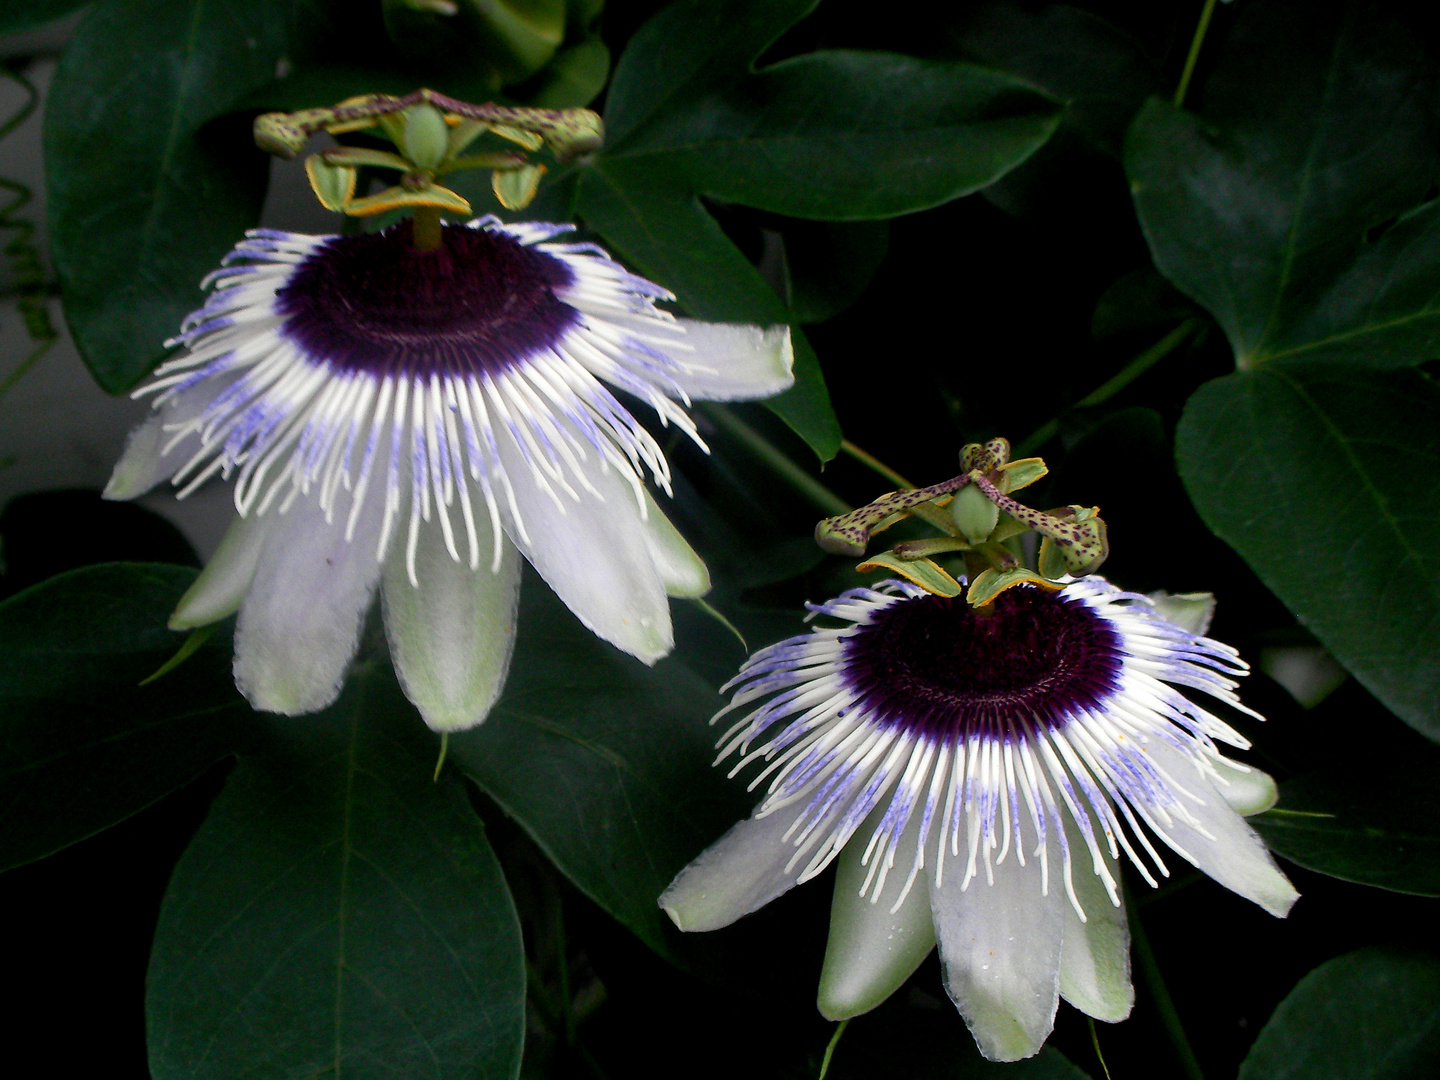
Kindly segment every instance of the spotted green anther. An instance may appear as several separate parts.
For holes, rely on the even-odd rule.
[[[380,195],[357,200],[344,193],[343,174],[321,176],[311,167],[312,183],[323,205],[350,214],[379,212],[373,206],[410,206],[454,213],[468,204],[458,195],[434,184],[434,178],[459,169],[482,167],[495,169],[493,186],[500,203],[510,209],[520,209],[533,200],[546,167],[526,161],[525,154],[546,147],[562,163],[598,149],[603,143],[603,123],[597,113],[577,108],[559,110],[469,104],[423,88],[403,97],[378,94],[356,96],[329,108],[307,109],[292,113],[268,113],[256,118],[253,129],[257,146],[287,160],[298,154],[311,134],[324,129],[333,135],[376,128],[394,144],[399,153],[343,147],[324,152],[325,166],[354,168],[363,165],[396,169],[402,173],[398,184]],[[487,130],[523,149],[459,158],[460,152]]]
[[[421,170],[435,170],[445,158],[448,150],[449,132],[444,116],[433,105],[422,103],[404,110],[404,124],[401,141],[401,147],[409,161]]]
[[[1026,507],[1003,493],[989,479],[972,473],[973,481],[999,508],[1052,542],[1059,553],[1068,573],[1078,576],[1095,571],[1108,555],[1108,540],[1104,522],[1098,515],[1098,509],[1072,506],[1046,512]]]
[[[863,555],[872,533],[882,521],[894,514],[911,511],[920,505],[957,490],[970,482],[967,476],[959,476],[930,487],[892,492],[854,511],[822,520],[816,527],[815,538],[818,545],[824,550],[833,554],[855,557]]]

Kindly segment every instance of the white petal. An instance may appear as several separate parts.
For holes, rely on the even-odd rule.
[[[677,875],[657,901],[681,931],[704,931],[722,928],[765,905],[791,888],[806,862],[802,857],[790,871],[785,869],[796,849],[782,838],[804,808],[803,802],[761,818],[750,817],[734,826]]]
[[[994,1061],[1014,1061],[1037,1054],[1052,1029],[1058,1002],[1058,977],[1067,898],[1052,866],[1047,896],[1041,893],[1040,867],[1033,858],[1020,868],[1013,848],[1002,863],[994,867],[994,883],[988,885],[983,868],[962,892],[958,875],[947,876],[939,889],[931,881],[931,903],[947,992],[967,1023],[984,1057]]]
[[[588,470],[589,479],[603,499],[578,487],[579,500],[558,491],[564,512],[550,495],[540,489],[509,433],[497,433],[506,472],[513,484],[528,544],[505,510],[507,533],[543,578],[587,628],[599,636],[650,665],[669,653],[674,643],[666,593],[655,563],[633,489],[613,468],[602,474],[597,467]]]
[[[198,435],[193,432],[185,436],[162,457],[162,453],[175,436],[174,426],[192,421],[239,376],[232,374],[207,379],[186,391],[175,394],[158,407],[128,435],[125,448],[103,492],[103,497],[112,500],[126,500],[138,498],[186,463],[199,446]]]
[[[1215,605],[1215,596],[1207,592],[1180,594],[1171,594],[1161,591],[1148,594],[1154,604],[1156,613],[1168,621],[1197,636],[1204,635],[1208,630],[1213,616]]]
[[[237,516],[228,528],[218,548],[189,590],[183,595],[168,622],[172,630],[192,629],[223,619],[239,609],[254,577],[263,542],[273,517]]]
[[[1278,788],[1273,778],[1262,770],[1252,767],[1245,768],[1221,756],[1213,762],[1218,772],[1229,784],[1216,784],[1217,789],[1226,802],[1235,812],[1244,816],[1252,816],[1272,808],[1278,800]]]
[[[685,330],[685,337],[676,339],[689,349],[677,348],[667,351],[688,370],[676,376],[677,383],[694,399],[723,401],[756,399],[770,396],[793,386],[793,350],[789,326],[779,325],[767,327],[739,324],[710,323],[679,318],[676,323]]]
[[[1083,923],[1070,903],[1066,902],[1059,982],[1060,995],[1069,1003],[1094,1018],[1115,1023],[1128,1017],[1134,1002],[1134,989],[1131,977],[1128,927],[1125,906],[1114,906],[1100,878],[1093,873],[1093,862],[1081,835],[1067,812],[1062,811],[1073,861],[1072,878],[1075,891],[1087,918]],[[1109,863],[1111,875],[1118,880],[1121,872],[1116,860],[1102,847],[1102,855]]]
[[[391,655],[402,687],[432,731],[456,731],[473,727],[485,719],[503,687],[513,651],[522,559],[512,544],[502,537],[501,568],[493,573],[490,532],[481,533],[479,568],[451,558],[437,521],[420,525],[415,556],[418,587],[410,582],[403,545],[396,545],[386,563],[382,586],[385,620]]]
[[[235,674],[237,685],[256,709],[292,715],[318,711],[337,698],[346,668],[353,655],[382,566],[376,558],[380,513],[362,514],[353,542],[344,540],[344,518],[328,524],[314,499],[301,499],[269,525],[252,585],[241,607],[235,637]]]
[[[869,838],[881,815],[872,815],[836,858],[837,871],[828,938],[817,1001],[820,1012],[830,1020],[842,1020],[874,1009],[902,985],[935,946],[928,877],[923,871],[916,878],[898,911],[891,913],[908,875],[922,813],[916,810],[897,847],[896,866],[890,871],[878,903],[859,893],[870,869],[861,862]]]
[[[1037,1053],[1052,1028],[1058,1001],[1058,980],[1065,909],[1069,904],[1053,874],[1048,895],[1041,895],[1039,867],[1033,862],[1021,869],[1012,850],[1004,862],[994,867],[994,884],[987,884],[983,870],[962,893],[959,878],[951,877],[941,889],[931,888],[931,903],[947,991],[964,1018],[985,1057],[999,1061],[1015,1061]]]
[[[1229,889],[1255,902],[1274,915],[1284,917],[1298,897],[1297,891],[1279,870],[1262,841],[1216,791],[1210,781],[1200,774],[1187,756],[1158,738],[1152,737],[1143,749],[1174,781],[1206,802],[1203,806],[1184,798],[1184,804],[1213,839],[1208,838],[1192,827],[1172,817],[1172,829],[1157,829],[1158,835],[1184,854],[1201,870]]]
[[[670,597],[697,598],[710,592],[711,582],[707,566],[661,510],[647,490],[645,494],[648,514],[645,524],[645,537],[656,569],[667,593]]]

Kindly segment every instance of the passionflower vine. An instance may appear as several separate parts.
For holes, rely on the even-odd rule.
[[[764,765],[750,787],[769,782],[757,809],[681,872],[659,900],[681,930],[718,929],[838,862],[829,941],[819,988],[819,1009],[833,1020],[859,1014],[884,1001],[938,943],[947,990],[988,1059],[1016,1060],[1036,1053],[1049,1034],[1060,997],[1099,1020],[1122,1020],[1133,1005],[1120,861],[1153,886],[1178,857],[1280,917],[1298,896],[1241,816],[1274,803],[1270,778],[1222,756],[1216,743],[1247,747],[1248,742],[1187,693],[1198,692],[1250,715],[1233,691],[1246,667],[1233,649],[1205,636],[1211,605],[1204,596],[1146,598],[1089,575],[1055,590],[1029,585],[1008,588],[983,608],[897,581],[850,591],[810,611],[837,623],[759,650],[725,689],[735,693],[721,715],[751,709],[720,738],[720,759]]]
[[[170,620],[175,629],[198,627],[238,611],[234,667],[237,684],[257,708],[292,715],[321,709],[336,698],[373,594],[380,590],[391,651],[402,684],[430,727],[445,732],[479,724],[500,692],[513,644],[522,553],[589,629],[648,664],[673,647],[667,595],[699,596],[710,586],[705,565],[660,511],[643,476],[668,493],[671,479],[663,451],[611,386],[704,446],[685,408],[693,399],[730,400],[768,396],[792,384],[789,329],[679,320],[655,305],[672,294],[629,272],[594,244],[555,242],[573,226],[484,219],[445,227],[438,249],[418,250],[408,221],[368,235],[313,236],[253,230],[202,284],[213,290],[172,343],[185,347],[137,395],[152,395],[155,412],[132,436],[105,492],[109,498],[134,499],[168,476],[183,497],[216,475],[233,479],[237,520]]]

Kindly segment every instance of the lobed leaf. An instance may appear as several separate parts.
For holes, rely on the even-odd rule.
[[[1440,741],[1440,554],[1431,540],[1440,524],[1440,489],[1433,480],[1440,471],[1440,390],[1426,374],[1412,369],[1377,371],[1309,362],[1279,361],[1252,372],[1235,374],[1205,385],[1190,399],[1177,429],[1176,456],[1186,488],[1206,524],[1244,557],[1260,578],[1346,668],[1392,711],[1429,738]]]
[[[1440,209],[1426,200],[1440,145],[1435,68],[1413,31],[1391,11],[1371,2],[1314,6],[1293,0],[1265,0],[1243,14],[1206,89],[1199,115],[1153,99],[1139,112],[1128,134],[1124,156],[1137,210],[1158,269],[1217,318],[1230,340],[1238,367],[1247,370],[1280,358],[1345,361],[1376,368],[1417,364],[1440,351]]]

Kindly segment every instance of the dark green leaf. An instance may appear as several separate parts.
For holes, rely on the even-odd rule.
[[[709,320],[775,323],[790,321],[786,304],[726,236],[695,195],[674,177],[667,178],[650,165],[600,160],[579,176],[579,210],[588,226],[600,234],[644,274],[671,289],[691,314]],[[794,327],[795,387],[765,402],[825,460],[839,449],[840,433],[815,353],[802,332]]]
[[[1011,3],[990,2],[957,7],[958,28],[952,33],[954,41],[968,58],[1026,79],[1068,106],[1063,120],[1112,157],[1119,157],[1125,131],[1136,111],[1162,84],[1160,68],[1136,39],[1096,14],[1063,4],[1051,4],[1034,11]]]
[[[619,61],[607,105],[608,143],[580,180],[577,209],[585,221],[641,270],[675,291],[685,306],[703,319],[786,320],[785,305],[712,220],[698,199],[702,196],[794,216],[830,220],[882,218],[938,205],[990,183],[1043,145],[1059,120],[1060,106],[1017,79],[963,63],[924,61],[892,54],[832,51],[807,54],[756,71],[752,66],[764,49],[814,6],[813,0],[691,0],[667,8],[643,27]],[[797,386],[770,404],[825,460],[836,452],[840,434],[809,346],[797,340]]]
[[[318,33],[317,0],[104,0],[94,5],[61,59],[47,99],[45,137],[52,257],[63,288],[67,322],[83,357],[101,386],[114,393],[130,388],[154,365],[185,314],[199,305],[198,281],[257,218],[264,193],[269,159],[252,145],[246,117],[233,117],[200,132],[232,103],[275,77],[277,65]]]
[[[194,570],[164,565],[110,564],[69,572],[0,604],[0,839],[0,869],[40,858],[123,820],[186,783],[246,740],[254,716],[235,691],[230,671],[229,638],[205,646],[173,672],[146,687],[139,684],[173,655],[186,638],[167,629],[166,618],[194,577]]]
[[[1365,949],[1329,961],[1308,974],[1281,1003],[1260,1034],[1240,1070],[1240,1080],[1428,1080],[1440,1073],[1440,961],[1431,956],[1386,949]]]
[[[1126,141],[1126,163],[1139,215],[1157,265],[1174,283],[1211,311],[1224,327],[1242,370],[1282,357],[1344,359],[1374,367],[1401,366],[1431,358],[1440,347],[1440,208],[1421,204],[1433,179],[1439,135],[1434,69],[1413,29],[1374,3],[1317,6],[1288,0],[1256,3],[1237,24],[1197,116],[1153,99],[1138,115]]]
[[[509,1078],[517,1073],[522,1039],[525,980],[519,925],[499,867],[457,779],[431,780],[438,748],[388,677],[357,671],[336,706],[317,716],[274,719],[264,750],[244,757],[176,871],[161,911],[149,972],[147,1009],[151,1069],[157,1080],[284,1076]]]
[[[1262,580],[1341,663],[1392,711],[1432,739],[1440,740],[1440,551],[1433,540],[1440,525],[1440,428],[1440,387],[1416,370],[1375,371],[1306,362],[1276,362],[1254,372],[1235,374],[1205,385],[1190,399],[1177,431],[1177,460],[1190,497],[1210,528],[1244,557]]]
[[[482,728],[451,738],[450,757],[529,832],[546,854],[578,887],[660,953],[671,951],[665,942],[671,930],[655,901],[677,871],[750,809],[752,798],[712,767],[714,733],[706,723],[722,699],[677,655],[650,669],[592,636],[546,588],[526,588],[514,665],[501,701]],[[739,654],[733,643],[721,647]]]
[[[1386,754],[1373,771],[1362,766],[1328,769],[1281,783],[1278,807],[1249,820],[1273,851],[1302,866],[1349,881],[1425,896],[1440,896],[1440,793],[1435,782],[1440,773],[1440,756],[1433,751],[1418,755],[1413,749],[1402,755]]]
[[[789,302],[796,320],[803,323],[823,322],[844,310],[858,300],[882,264],[888,249],[889,226],[884,222],[859,222],[839,223],[797,221],[787,224],[783,232],[784,250],[790,290]]]
[[[82,7],[88,0],[5,0],[0,6],[0,35],[16,33],[36,28],[61,19]]]

